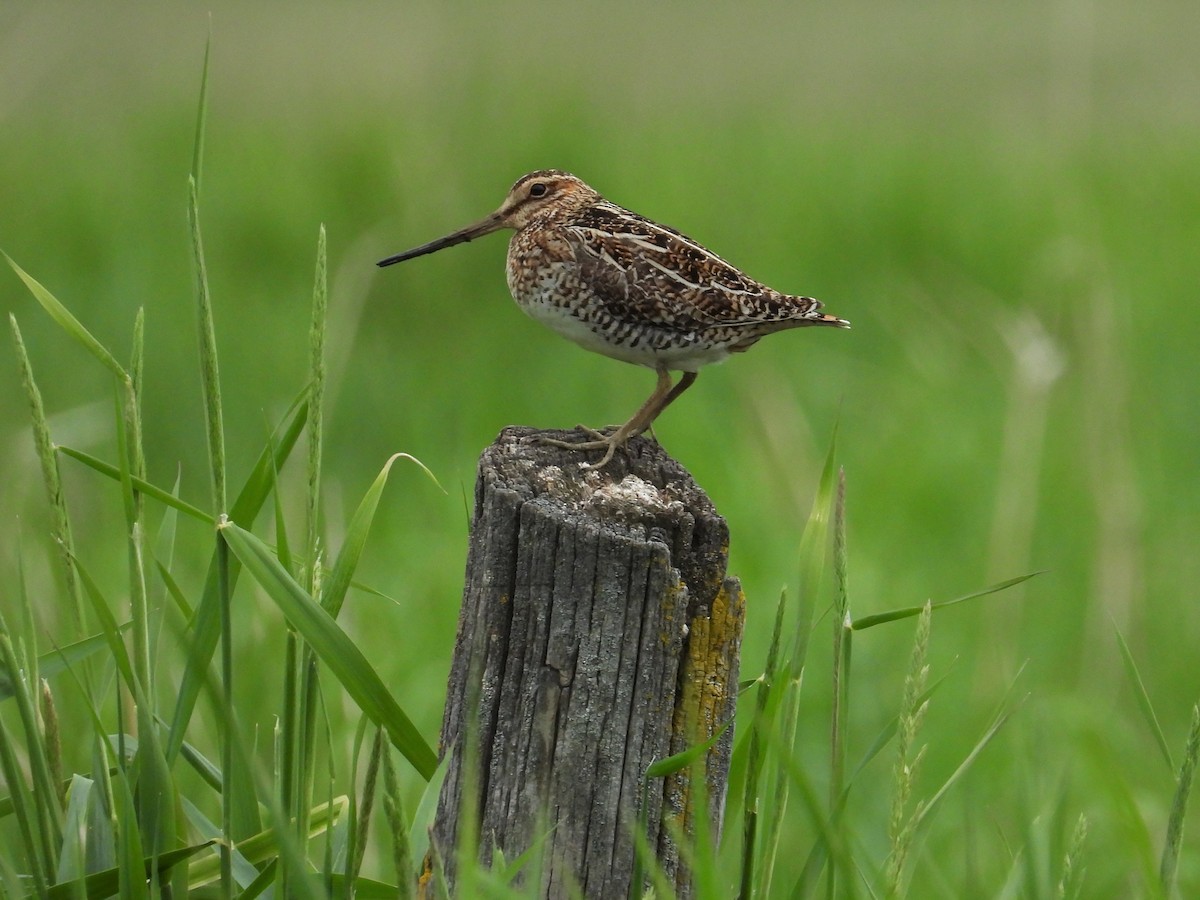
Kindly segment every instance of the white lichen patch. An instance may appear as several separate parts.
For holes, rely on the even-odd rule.
[[[548,465],[535,470],[534,474],[538,482],[538,487],[548,493],[558,495],[573,493],[570,480],[566,478],[561,468],[555,465]]]
[[[628,474],[619,483],[604,482],[595,488],[590,498],[590,504],[608,513],[625,518],[643,518],[661,511],[682,511],[683,506],[680,501],[672,499],[656,486],[639,478],[632,474]]]

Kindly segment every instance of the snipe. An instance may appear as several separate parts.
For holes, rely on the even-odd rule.
[[[693,384],[701,367],[724,360],[731,353],[745,351],[768,333],[813,325],[849,327],[848,321],[820,312],[822,304],[814,298],[783,294],[756,281],[687,236],[609,202],[577,177],[559,170],[540,170],[519,178],[498,210],[475,224],[377,263],[382,267],[453,246],[502,229],[514,229],[507,256],[507,282],[513,298],[526,313],[588,350],[656,370],[658,383],[649,398],[625,424],[607,433],[581,427],[588,439],[577,442],[542,440],[569,449],[606,451],[594,468],[603,467],[628,440],[648,429],[660,413]],[[672,384],[671,371],[683,372],[679,382]]]

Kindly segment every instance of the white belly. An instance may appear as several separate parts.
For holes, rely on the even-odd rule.
[[[547,298],[556,296],[554,286],[547,285],[544,289],[531,292],[521,297],[513,296],[517,303],[528,315],[557,333],[587,350],[612,358],[653,369],[664,367],[673,371],[697,372],[701,367],[722,361],[730,355],[727,348],[705,344],[700,341],[677,341],[668,346],[654,346],[647,336],[630,335],[629,330],[604,329],[563,308],[560,304]]]

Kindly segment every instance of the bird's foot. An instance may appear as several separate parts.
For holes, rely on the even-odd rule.
[[[574,429],[583,433],[592,439],[592,442],[607,442],[611,436],[619,430],[620,426],[612,425],[605,426],[598,430],[582,424],[578,424]]]
[[[533,438],[537,443],[573,451],[606,450],[604,457],[597,463],[585,464],[581,467],[587,469],[599,469],[604,467],[613,457],[618,448],[624,449],[629,436],[621,433],[621,429],[613,427],[600,431],[579,424],[576,429],[592,439],[580,441],[568,441],[536,434]],[[613,431],[608,435],[604,431]]]
[[[588,445],[594,444],[598,447],[600,443],[606,443],[611,435],[620,430],[620,426],[610,425],[597,430],[585,425],[580,424],[571,430],[580,432],[591,440],[586,442]],[[556,439],[547,437],[543,435],[534,435],[533,439],[540,443],[570,449],[575,449],[582,447],[582,442]]]

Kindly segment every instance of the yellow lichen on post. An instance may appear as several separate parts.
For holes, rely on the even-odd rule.
[[[745,617],[745,596],[737,579],[726,579],[720,587],[709,611],[701,610],[690,622],[680,681],[680,689],[672,723],[672,751],[677,753],[710,740],[733,717],[736,705],[741,641]],[[697,764],[668,777],[665,791],[663,817],[671,825],[663,832],[666,840],[671,833],[695,835],[695,800],[697,796],[705,799],[714,841],[719,840],[733,733],[730,727]],[[681,867],[674,875],[677,889],[686,889],[690,880],[688,873]],[[701,792],[693,789],[693,779],[702,776],[705,783]]]
[[[689,736],[694,740],[708,740],[727,719],[726,713],[737,693],[736,675],[730,679],[731,667],[736,670],[745,614],[745,596],[738,582],[730,579],[722,585],[713,602],[711,612],[696,616],[689,624],[690,633],[683,677],[683,701],[676,714],[676,733],[680,734],[680,727],[688,718],[680,719],[679,712],[690,708],[690,717],[700,731]]]

